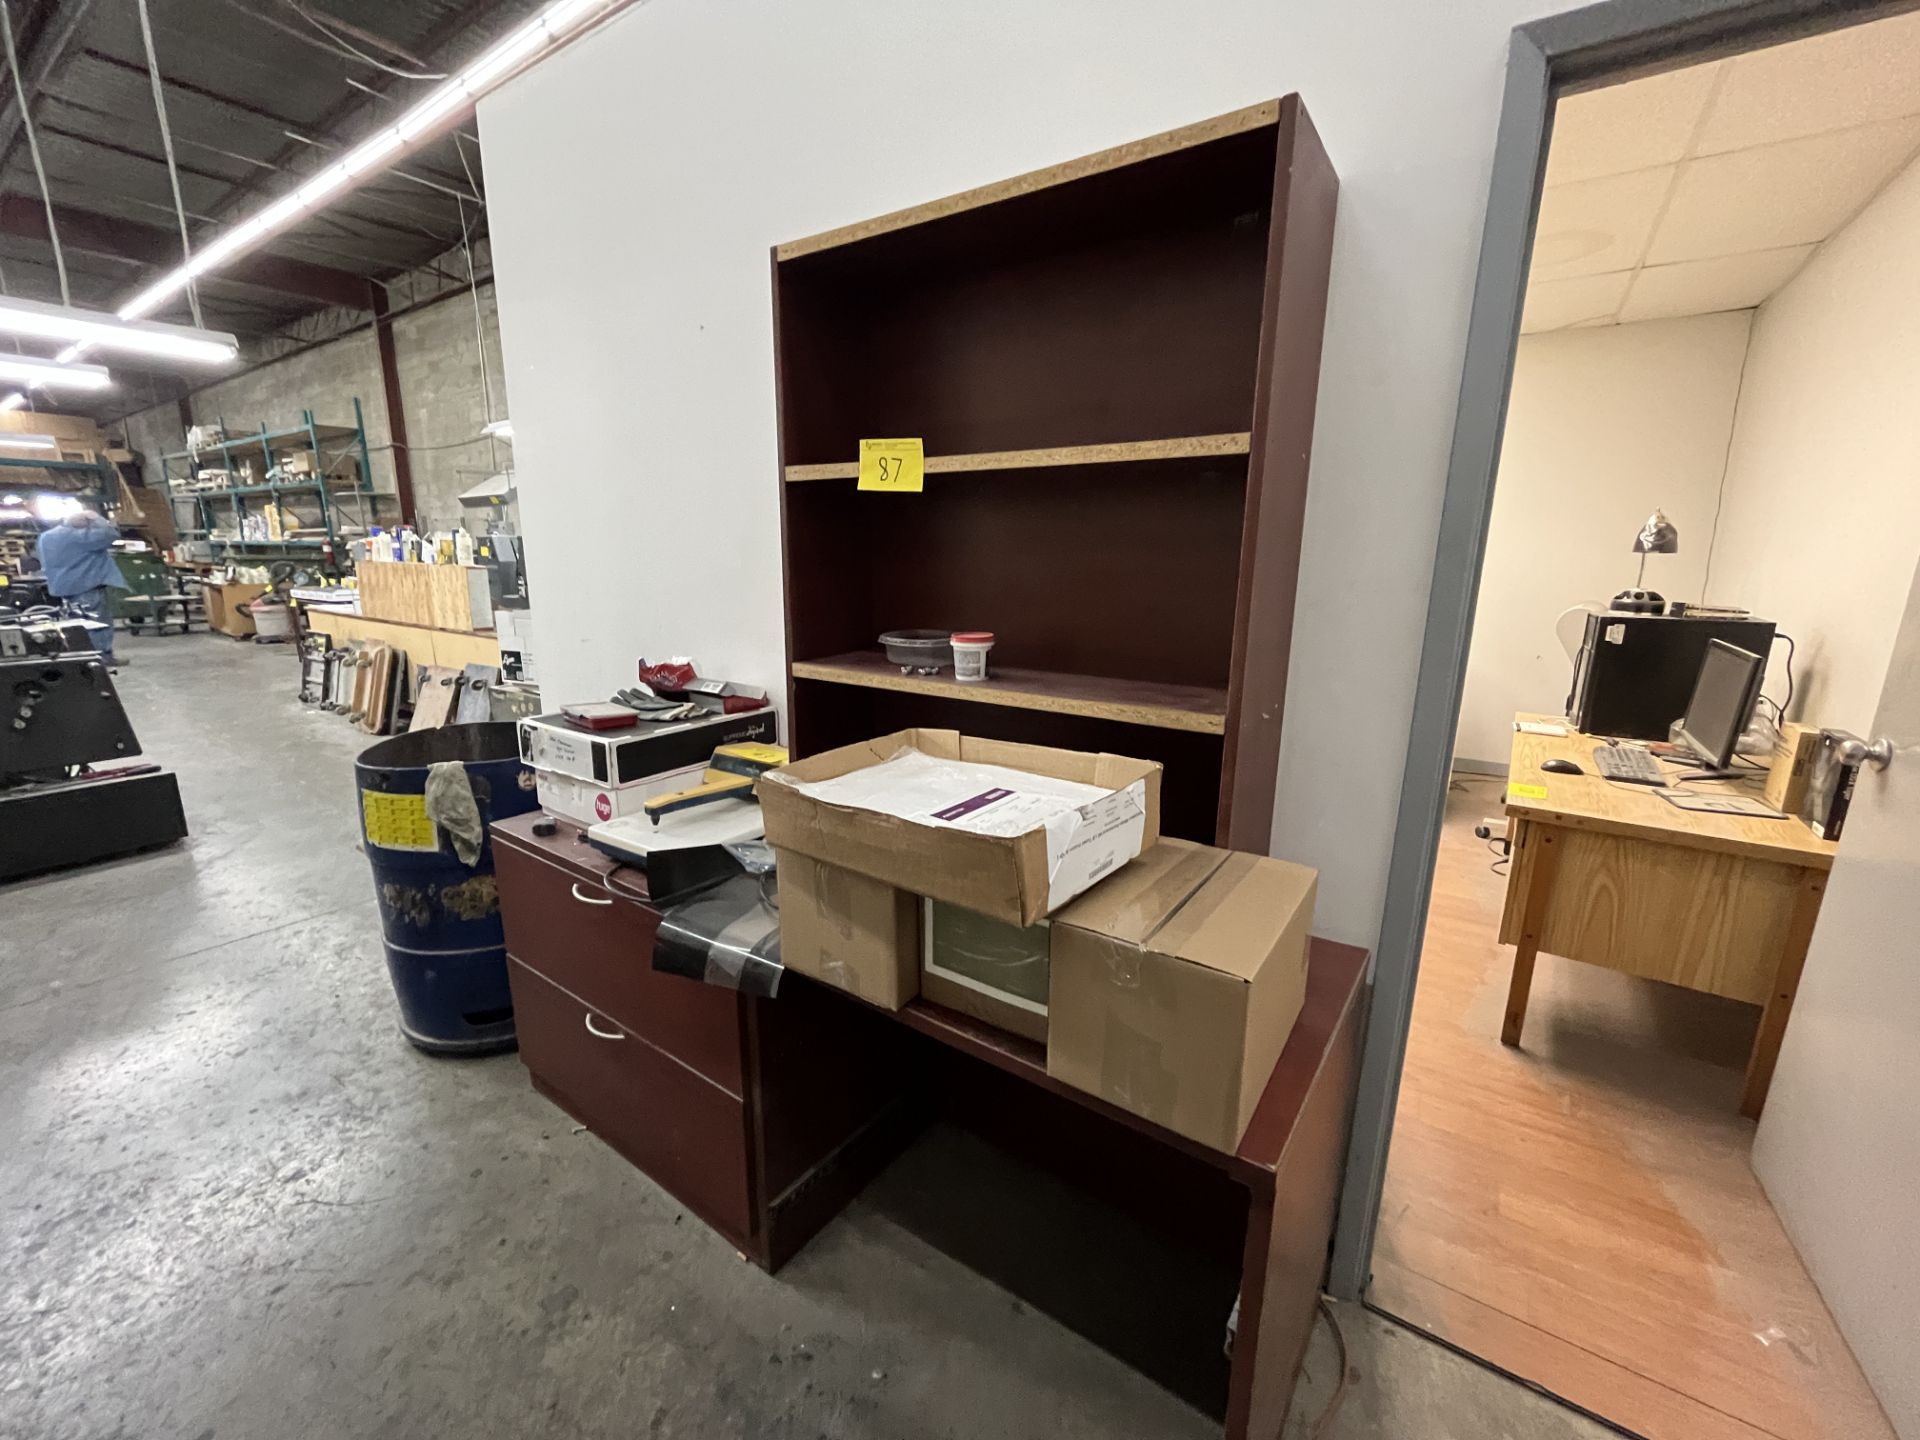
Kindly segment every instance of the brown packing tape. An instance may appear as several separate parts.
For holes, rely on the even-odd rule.
[[[783,848],[776,857],[780,879],[782,958],[788,969],[845,990],[883,1008],[898,1008],[917,994],[917,908],[910,897],[880,882]]]
[[[1099,1007],[1103,1031],[1099,1041],[1098,1095],[1125,1109],[1202,1142],[1230,1149],[1241,1133],[1241,1075],[1244,1069],[1245,1032],[1240,1022],[1247,986],[1237,980],[1141,947],[1112,943],[1103,955],[1109,1002]]]
[[[1054,916],[1054,924],[1077,926],[1136,943],[1145,943],[1171,919],[1229,858],[1229,852],[1181,840],[1163,840],[1083,896],[1071,902]]]
[[[815,883],[822,907],[822,923],[819,962],[821,977],[852,994],[865,997],[858,966],[848,964],[855,941],[853,899],[847,872],[815,862]]]

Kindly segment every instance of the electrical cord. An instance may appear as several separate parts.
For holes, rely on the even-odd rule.
[[[356,59],[396,78],[417,81],[438,81],[448,78],[447,72],[408,71],[389,65],[351,45],[344,37],[295,0],[288,0],[288,8],[313,27],[336,52],[347,58]]]
[[[1506,841],[1502,840],[1489,839],[1484,842],[1489,852],[1499,857],[1488,867],[1493,873],[1504,875],[1508,872],[1501,867],[1510,863],[1511,857],[1511,850]]]
[[[1340,1374],[1335,1390],[1308,1435],[1308,1440],[1320,1440],[1327,1434],[1339,1411],[1349,1387],[1351,1376],[1348,1348],[1343,1333],[1330,1303],[1324,1295],[1318,1299],[1319,1312],[1326,1320],[1331,1330],[1338,1354]]]
[[[137,9],[152,94],[156,109],[181,242],[183,262],[190,262],[192,257],[191,244],[171,132],[147,0],[137,0]],[[196,282],[190,281],[185,289],[194,326],[205,329],[205,324]]]
[[[1785,640],[1788,650],[1785,666],[1786,672],[1787,690],[1785,702],[1778,707],[1780,718],[1784,724],[1794,696],[1795,684],[1793,670],[1796,653],[1796,643],[1791,635],[1781,631],[1776,631],[1775,640]]]
[[[0,0],[0,37],[4,38],[6,56],[21,116],[22,125],[44,206],[50,239],[58,273],[62,304],[71,306],[69,281],[46,174],[31,113],[31,97],[25,88],[19,65],[8,3]]]

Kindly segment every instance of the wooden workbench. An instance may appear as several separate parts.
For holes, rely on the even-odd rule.
[[[1650,788],[1607,781],[1593,772],[1594,737],[1571,731],[1561,738],[1514,731],[1506,802],[1514,850],[1499,940],[1517,947],[1501,1039],[1519,1044],[1536,957],[1540,951],[1765,1007],[1747,1070],[1741,1113],[1756,1118],[1764,1104],[1836,847],[1799,820],[1718,815],[1679,809]],[[1755,769],[1750,780],[1691,783],[1702,793],[1758,794],[1764,771]],[[1544,773],[1541,763],[1555,756],[1573,760],[1585,774]],[[1563,723],[1555,717],[1522,714],[1515,720]]]

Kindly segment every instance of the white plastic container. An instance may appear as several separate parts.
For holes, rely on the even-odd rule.
[[[962,682],[977,682],[987,679],[987,653],[993,648],[995,638],[992,632],[954,632],[951,638],[955,680]]]

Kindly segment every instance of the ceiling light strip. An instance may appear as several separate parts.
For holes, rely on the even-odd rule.
[[[154,321],[126,321],[111,312],[0,296],[0,334],[75,342],[94,347],[187,362],[220,364],[232,361],[238,353],[238,342],[232,334]],[[74,354],[61,356],[62,364],[77,356],[77,346]]]
[[[249,250],[424,139],[535,58],[631,0],[557,0],[510,33],[388,125],[315,174],[293,191],[211,240],[183,264],[159,278],[118,308],[123,320],[143,319],[184,291],[198,277]]]
[[[65,389],[96,391],[108,388],[112,385],[110,373],[102,366],[87,364],[63,364],[57,361],[22,355],[0,354],[0,378],[50,389]],[[13,405],[0,408],[18,408]]]

